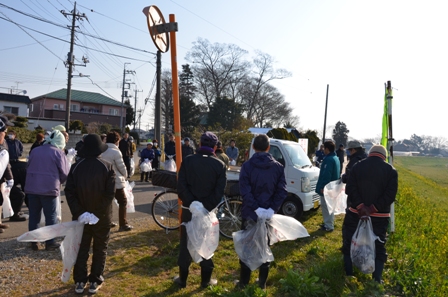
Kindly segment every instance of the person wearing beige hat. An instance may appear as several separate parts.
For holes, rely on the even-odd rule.
[[[349,142],[347,146],[347,149],[350,154],[351,158],[350,156],[349,162],[346,166],[345,171],[341,178],[343,183],[347,183],[351,168],[359,161],[365,159],[367,156],[364,149],[359,141],[354,140]]]
[[[353,267],[350,252],[352,238],[357,228],[359,220],[366,220],[370,217],[375,235],[379,237],[375,242],[375,269],[371,277],[380,284],[382,280],[382,273],[387,257],[385,245],[386,241],[386,234],[389,223],[391,204],[394,202],[398,187],[398,174],[394,167],[386,162],[387,152],[384,146],[380,145],[374,145],[371,149],[367,158],[356,163],[351,170],[346,187],[347,201],[347,207],[342,229],[343,243],[342,251],[344,255],[344,263],[345,271],[347,276],[353,276]]]

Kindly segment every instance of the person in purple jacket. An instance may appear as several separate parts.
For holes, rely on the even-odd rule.
[[[242,229],[245,229],[249,220],[257,221],[257,215],[256,210],[260,208],[264,209],[269,215],[266,219],[270,219],[274,213],[278,211],[287,195],[285,174],[283,165],[276,161],[268,152],[270,147],[269,143],[269,139],[266,135],[262,134],[255,137],[253,144],[253,148],[256,153],[246,162],[241,167],[239,182],[240,188],[240,193],[243,199],[242,206]],[[240,259],[240,279],[237,286],[242,287],[246,286],[249,282],[251,274],[251,269],[244,263]],[[265,288],[270,266],[270,261],[260,265],[258,285],[263,289]]]
[[[46,226],[52,225],[56,224],[57,215],[56,214],[56,200],[60,195],[60,187],[67,179],[70,168],[69,164],[63,150],[65,146],[65,137],[60,131],[54,130],[50,135],[46,137],[45,144],[35,148],[29,158],[26,179],[25,192],[28,196],[29,202],[29,231],[37,229],[41,218],[41,214],[42,208],[45,218]],[[54,239],[46,241],[46,250],[54,250],[59,248],[60,244],[56,243]],[[31,246],[33,250],[38,250],[37,242],[33,242]]]

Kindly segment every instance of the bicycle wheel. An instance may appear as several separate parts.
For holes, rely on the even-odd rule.
[[[219,222],[220,228],[220,232],[223,236],[228,238],[232,238],[232,233],[241,230],[241,226],[242,220],[241,215],[242,201],[235,199],[226,199],[218,205],[218,210],[217,215]]]
[[[177,192],[173,191],[166,191],[158,194],[154,199],[152,203],[152,215],[155,222],[161,227],[168,230],[173,230],[178,229],[180,225],[178,216],[179,212],[178,207],[178,196]]]

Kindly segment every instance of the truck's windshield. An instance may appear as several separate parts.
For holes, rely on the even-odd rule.
[[[292,162],[294,167],[302,168],[303,166],[312,165],[311,161],[305,153],[300,144],[296,143],[284,143],[284,147],[288,154]]]

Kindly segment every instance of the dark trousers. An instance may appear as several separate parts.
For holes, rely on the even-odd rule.
[[[179,251],[178,264],[180,270],[183,271],[188,271],[192,261],[192,259],[187,247],[188,237],[185,225],[181,225],[180,247]],[[212,258],[208,259],[208,260],[204,259],[200,262],[201,270],[213,270],[214,266],[214,264],[212,260]],[[187,210],[183,209],[182,211],[184,212]]]
[[[123,156],[123,159],[125,166],[126,167],[128,176],[130,176],[131,169],[130,164],[130,157],[128,156]]]
[[[358,225],[359,219],[358,215],[348,210],[347,209],[342,228],[343,244],[342,251],[344,255],[344,263],[347,276],[348,275],[353,275],[353,270],[352,263],[350,255],[350,250],[352,238],[356,230]],[[389,224],[389,218],[385,218],[371,217],[372,224],[374,233],[379,237],[382,242],[378,240],[375,241],[375,245],[376,255],[375,259],[380,262],[385,263],[387,259],[387,255],[385,246],[387,229]]]
[[[105,219],[101,219],[96,225],[85,225],[78,255],[74,266],[73,275],[75,283],[80,282],[87,283],[88,280],[91,283],[95,282],[100,285],[104,280],[103,274],[105,266],[108,245],[110,233],[110,220]],[[93,239],[93,245],[92,249],[93,253],[90,274],[88,272],[87,262],[89,257],[89,249]]]
[[[116,189],[115,193],[115,197],[117,200],[119,207],[119,226],[121,227],[127,225],[126,213],[127,203],[127,198],[125,194],[124,189]]]
[[[25,196],[25,193],[19,188],[17,186],[13,186],[11,189],[10,196],[11,205],[12,209],[13,210],[15,215],[19,213],[23,204]]]
[[[149,173],[151,172],[143,172],[142,171],[140,180],[143,181],[143,180],[148,181],[149,179]]]

